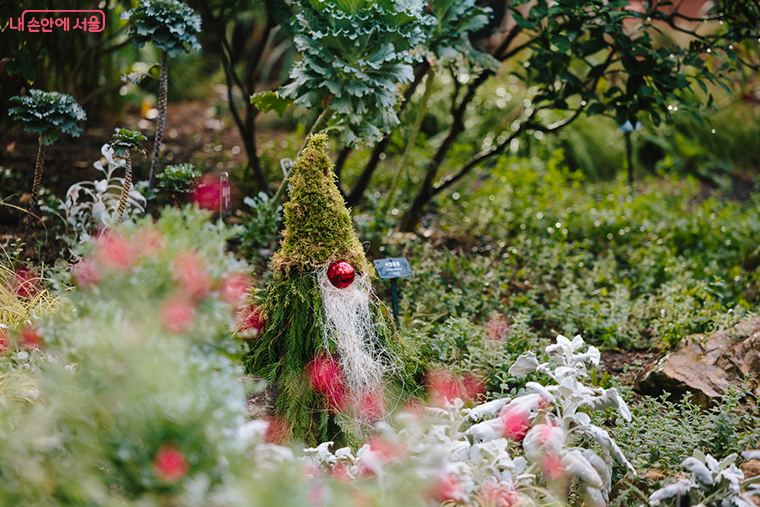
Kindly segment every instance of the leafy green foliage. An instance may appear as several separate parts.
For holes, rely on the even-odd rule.
[[[157,177],[158,186],[161,190],[168,193],[179,194],[192,192],[196,185],[196,180],[202,176],[200,172],[196,170],[194,164],[179,164],[167,166]]]
[[[495,310],[504,314],[513,324],[521,321],[526,337],[509,346],[521,348],[554,331],[569,335],[581,333],[592,343],[615,347],[637,347],[676,343],[687,334],[709,332],[758,311],[760,278],[755,268],[760,261],[756,238],[760,231],[756,197],[744,203],[723,200],[718,194],[706,199],[698,183],[692,180],[648,180],[634,197],[622,181],[582,185],[557,157],[550,164],[513,160],[494,167],[492,179],[478,182],[479,188],[466,200],[454,194],[439,204],[439,230],[429,229],[433,239],[438,231],[452,239],[420,244],[416,241],[382,245],[386,256],[407,256],[417,276],[401,283],[401,310],[408,323],[423,331],[434,341],[448,317],[483,323]]]
[[[259,258],[261,249],[275,249],[279,234],[279,226],[282,219],[282,205],[275,206],[270,202],[271,198],[261,191],[257,197],[246,197],[243,202],[251,208],[242,225],[242,230],[239,236],[241,243],[239,249],[240,253],[247,259]]]
[[[189,51],[187,45],[196,50],[200,50],[201,46],[197,39],[197,35],[201,33],[201,19],[189,6],[178,0],[141,0],[137,7],[121,14],[123,19],[130,19],[134,26],[129,29],[128,34],[132,36],[132,42],[135,48],[142,48],[147,42],[151,42],[159,49],[167,53],[170,57],[174,57],[185,51]]]
[[[473,46],[471,39],[472,34],[486,26],[492,15],[492,8],[478,6],[475,0],[437,0],[430,3],[432,15],[436,21],[426,26],[426,37],[423,47],[424,54],[431,65],[443,67],[452,66],[458,71],[481,71],[485,69],[496,70],[500,66],[500,62],[487,53]]]
[[[116,128],[110,145],[113,150],[114,157],[125,158],[128,152],[133,151],[143,154],[143,155],[147,153],[145,148],[141,144],[142,141],[146,141],[147,139],[142,133],[122,128]]]
[[[413,63],[421,58],[410,51],[424,40],[423,25],[431,21],[423,12],[424,3],[420,1],[380,0],[326,1],[311,0],[298,2],[302,10],[296,15],[297,31],[295,37],[296,46],[303,58],[294,64],[290,73],[291,82],[278,90],[279,97],[293,100],[297,106],[328,111],[335,119],[334,123],[345,129],[345,142],[349,145],[360,143],[374,144],[400,123],[394,109],[400,98],[398,86],[413,80]]]
[[[61,132],[78,137],[83,130],[76,122],[86,120],[86,113],[78,103],[69,95],[57,92],[46,92],[32,88],[25,96],[16,96],[11,99],[11,103],[18,104],[8,110],[13,120],[23,122],[23,127],[26,131],[37,133],[40,137],[40,143],[47,146],[51,145],[58,139]]]

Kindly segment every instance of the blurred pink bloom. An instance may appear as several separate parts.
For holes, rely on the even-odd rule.
[[[196,310],[194,304],[186,298],[178,296],[174,296],[165,302],[162,306],[160,312],[160,318],[162,326],[168,331],[174,333],[184,333],[192,326]]]
[[[463,392],[465,400],[471,400],[476,401],[487,393],[484,381],[479,375],[472,373],[466,373],[461,382],[463,388]]]
[[[515,491],[513,487],[499,483],[495,478],[491,478],[483,484],[478,494],[484,503],[486,507],[511,507],[519,505],[520,499],[520,495]]]
[[[211,174],[207,174],[202,177],[195,188],[192,201],[202,209],[213,211],[219,211],[221,200],[221,184],[218,176]]]
[[[356,405],[357,411],[361,419],[366,421],[375,422],[381,419],[384,415],[386,410],[385,401],[381,393],[374,391],[369,391],[363,393],[360,395]]]
[[[453,378],[451,374],[443,370],[434,370],[427,373],[425,379],[425,383],[428,389],[430,405],[439,407],[443,406],[446,402],[450,402],[455,399],[462,397],[462,386]]]
[[[140,253],[149,257],[153,257],[162,251],[165,245],[164,236],[153,227],[143,227],[136,233],[135,243],[138,245]]]
[[[409,453],[407,448],[404,444],[391,442],[382,436],[375,436],[366,442],[374,456],[383,462],[401,461],[407,457]]]
[[[18,339],[19,344],[25,349],[39,351],[44,340],[36,327],[26,323],[21,330]]]
[[[205,262],[201,256],[196,252],[183,252],[176,255],[173,264],[173,276],[179,283],[182,291],[191,295],[197,298],[202,298],[207,294],[211,286],[211,277],[206,270]]]
[[[561,463],[561,460],[558,454],[554,452],[549,452],[543,456],[542,462],[541,464],[543,471],[547,478],[554,480],[558,479],[564,474],[564,469]]]
[[[244,301],[248,295],[251,287],[252,280],[250,276],[240,273],[234,273],[227,276],[222,280],[219,291],[222,300],[236,307]]]
[[[493,312],[489,317],[485,324],[485,331],[488,338],[495,341],[501,341],[506,340],[510,325],[509,320],[502,314],[498,312]]]
[[[97,265],[92,259],[86,258],[82,258],[72,267],[72,275],[75,282],[80,288],[88,288],[97,284],[101,278]]]
[[[505,437],[520,442],[524,439],[531,427],[530,421],[532,413],[538,410],[549,406],[550,401],[539,394],[530,394],[514,399],[501,409],[500,416]]]
[[[464,489],[456,474],[450,472],[441,474],[438,476],[428,491],[428,496],[438,502],[459,502],[466,499]]]
[[[6,327],[0,327],[0,354],[6,353],[10,348],[10,341]]]
[[[131,269],[135,262],[135,251],[133,246],[128,239],[121,235],[108,233],[104,233],[97,238],[95,248],[94,257],[100,265],[116,270],[125,271]]]
[[[31,299],[39,293],[40,289],[38,276],[33,270],[26,267],[21,267],[15,271],[11,280],[11,289],[18,298]]]
[[[280,445],[286,445],[290,442],[291,436],[291,429],[287,422],[279,418],[275,417],[270,420],[264,436],[265,443]]]
[[[336,462],[331,465],[330,470],[332,477],[338,482],[343,483],[347,483],[354,479],[353,478],[348,467],[344,463]]]
[[[171,444],[163,444],[156,455],[154,461],[154,466],[158,477],[163,480],[169,482],[176,482],[186,475],[189,469],[188,463],[183,453]]]

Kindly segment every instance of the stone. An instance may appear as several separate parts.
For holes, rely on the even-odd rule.
[[[755,317],[749,320],[741,322],[731,329],[717,331],[709,335],[691,335],[682,340],[675,350],[665,355],[638,377],[635,390],[643,394],[658,395],[664,392],[670,393],[672,399],[680,399],[687,391],[693,394],[692,401],[707,408],[717,401],[726,391],[729,385],[740,386],[747,374],[749,381],[749,388],[760,396],[760,317]]]

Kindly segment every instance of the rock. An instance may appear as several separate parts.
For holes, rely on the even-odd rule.
[[[674,351],[665,355],[639,377],[636,384],[636,390],[644,394],[658,395],[664,392],[671,393],[676,400],[691,391],[695,403],[706,407],[711,405],[725,392],[729,385],[739,386],[746,375],[750,377],[750,389],[760,396],[760,316],[749,320],[738,323],[734,328],[715,332],[707,336],[701,335],[692,335],[684,339]]]

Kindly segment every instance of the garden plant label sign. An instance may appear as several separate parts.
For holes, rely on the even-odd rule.
[[[389,258],[385,259],[380,259],[373,261],[378,274],[379,278],[384,279],[393,279],[403,277],[411,277],[413,274],[407,259],[403,258]]]

